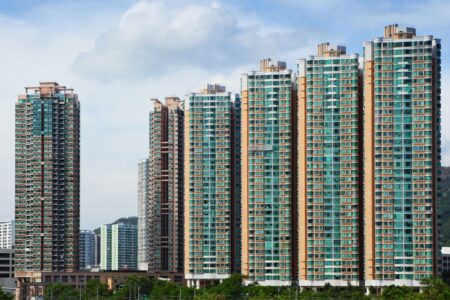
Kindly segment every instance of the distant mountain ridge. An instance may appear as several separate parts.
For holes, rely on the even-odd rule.
[[[123,217],[118,219],[111,223],[109,224],[116,224],[121,223],[134,225],[138,226],[137,225],[138,218],[135,216],[132,216],[128,217]],[[97,228],[93,231],[97,234],[100,234],[101,228],[99,228],[101,227]]]

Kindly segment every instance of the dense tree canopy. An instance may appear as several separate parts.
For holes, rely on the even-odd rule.
[[[79,294],[80,292],[73,287],[65,284],[59,283],[54,283],[49,285],[48,284],[45,288],[44,293],[44,298],[47,299],[51,300],[64,299],[75,299],[79,298]]]
[[[106,285],[97,280],[89,281],[84,290],[80,291],[70,286],[59,283],[48,285],[45,289],[45,299],[61,299],[70,300],[81,299],[86,300],[97,299],[101,300],[108,299],[117,300],[146,299],[159,300],[171,299],[200,300],[226,300],[230,299],[267,300],[302,300],[311,299],[374,300],[441,300],[450,299],[450,286],[441,279],[435,278],[426,279],[422,281],[423,286],[421,291],[417,288],[392,286],[386,287],[381,290],[370,288],[370,294],[366,296],[366,289],[349,285],[345,287],[334,287],[328,284],[322,288],[315,290],[308,288],[301,289],[294,285],[287,287],[268,287],[256,285],[244,285],[242,275],[235,274],[218,284],[195,290],[169,281],[153,280],[143,277],[130,276],[125,284],[118,290],[114,292],[109,291]],[[0,291],[0,300],[10,300],[4,293]]]
[[[12,300],[15,298],[10,294],[8,294],[3,291],[1,287],[0,288],[0,300]]]

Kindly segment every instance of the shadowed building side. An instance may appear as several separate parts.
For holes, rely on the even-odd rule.
[[[165,103],[153,98],[154,108],[149,114],[150,134],[148,172],[148,202],[147,206],[148,254],[149,263],[148,270],[151,277],[170,278],[179,282],[182,280],[184,257],[184,168],[183,160],[184,156],[183,142],[184,136],[184,111],[181,100],[176,97],[165,97]]]

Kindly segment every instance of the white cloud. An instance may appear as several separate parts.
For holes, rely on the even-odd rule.
[[[281,55],[304,50],[310,43],[309,35],[290,28],[278,28],[269,30],[260,24],[250,25],[217,2],[213,2],[209,4],[190,4],[174,5],[162,0],[142,0],[130,8],[123,16],[118,26],[98,39],[93,49],[80,55],[75,61],[73,65],[75,72],[81,75],[101,80],[122,79],[129,78],[161,77],[170,72],[177,72],[183,69],[195,67],[222,72],[226,72],[239,65],[251,62],[255,63],[260,58],[275,53]]]

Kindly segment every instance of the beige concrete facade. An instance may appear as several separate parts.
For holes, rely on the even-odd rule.
[[[307,280],[307,217],[306,213],[307,209],[306,184],[307,184],[306,171],[306,96],[306,76],[299,76],[298,81],[298,97],[299,101],[298,110],[298,123],[299,121],[298,129],[298,171],[298,205],[299,243],[298,247],[299,275],[299,280]]]
[[[375,280],[375,243],[374,220],[374,172],[373,168],[374,166],[373,123],[374,118],[373,113],[374,108],[373,107],[373,61],[365,61],[364,64],[364,143],[364,202],[364,229],[365,233],[364,248],[364,256],[365,276],[367,280]]]

